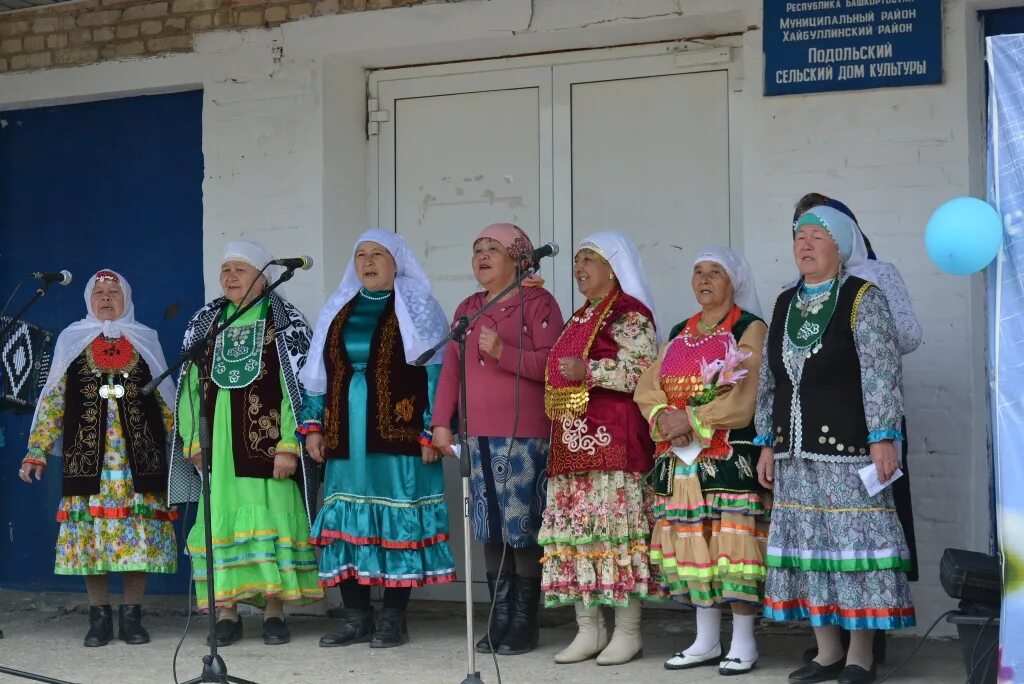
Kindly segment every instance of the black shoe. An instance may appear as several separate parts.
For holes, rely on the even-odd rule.
[[[90,627],[84,640],[84,646],[89,647],[99,647],[108,644],[113,637],[113,629],[112,610],[110,605],[105,605],[101,606],[90,606],[89,613],[89,621]]]
[[[503,637],[497,651],[498,655],[516,655],[528,653],[536,647],[539,635],[537,618],[541,589],[541,577],[532,578],[515,575],[513,579],[515,596],[512,618],[507,631]]]
[[[142,626],[141,621],[142,613],[140,605],[121,605],[119,608],[118,631],[118,639],[128,644],[133,645],[145,644],[150,642],[150,636],[147,630]]]
[[[393,648],[408,642],[409,638],[404,609],[392,608],[383,608],[381,619],[369,644],[370,648]]]
[[[290,640],[290,633],[286,624],[282,618],[274,617],[270,617],[264,619],[262,633],[264,643],[268,645],[278,645],[287,644]]]
[[[869,671],[857,665],[850,665],[844,668],[838,675],[838,684],[869,684],[876,680],[876,666],[873,664]]]
[[[837,679],[844,668],[845,659],[842,658],[835,663],[827,666],[821,665],[814,661],[811,661],[789,675],[789,682],[792,684],[812,684]]]
[[[215,634],[218,647],[228,646],[242,639],[243,635],[242,621],[239,617],[234,620],[223,619],[216,622]],[[209,636],[206,641],[209,643]]]
[[[494,606],[487,632],[475,645],[477,653],[492,653],[492,647],[497,650],[509,627],[512,618],[513,600],[513,573],[505,573],[498,575],[487,573],[487,581],[490,595]]]
[[[370,640],[374,632],[373,610],[346,609],[341,621],[341,629],[337,632],[324,634],[321,638],[319,643],[320,647],[330,647],[345,646],[357,643],[362,643]]]

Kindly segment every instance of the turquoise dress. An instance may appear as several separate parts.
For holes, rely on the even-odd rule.
[[[359,295],[342,332],[347,355],[355,371],[349,387],[349,458],[326,461],[325,501],[312,527],[312,543],[323,547],[319,565],[319,583],[326,588],[354,578],[359,584],[401,588],[455,581],[454,561],[448,544],[449,528],[441,461],[425,465],[419,457],[366,452],[367,390],[365,371],[371,340],[389,298],[370,292],[372,299]],[[304,395],[300,434],[318,430],[324,413],[324,395]],[[429,396],[432,402],[441,366],[431,365],[427,367]],[[428,407],[424,425],[431,425]]]

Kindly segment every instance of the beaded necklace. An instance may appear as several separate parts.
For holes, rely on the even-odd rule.
[[[787,356],[808,358],[822,349],[821,339],[836,309],[838,300],[840,276],[836,277],[824,284],[828,287],[819,290],[819,286],[811,286],[812,294],[807,296],[805,284],[801,286],[791,301],[787,311],[785,326],[790,345],[786,352]]]

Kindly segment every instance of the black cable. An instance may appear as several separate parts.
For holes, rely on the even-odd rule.
[[[187,602],[187,613],[186,624],[172,657],[172,673],[174,684],[179,684],[176,666],[179,653],[189,631],[193,614],[193,592],[197,591],[193,580],[195,568],[192,554],[188,554],[190,571],[188,581],[188,588],[186,592]],[[192,428],[189,443],[196,443],[199,418],[196,414],[192,391],[186,390],[188,397],[188,407],[189,415],[193,417]],[[182,533],[187,545],[187,534],[184,529],[184,523],[188,520],[191,502],[186,502],[183,519]],[[202,384],[199,374],[200,369],[197,365],[197,383],[198,391],[203,391]],[[183,381],[187,386],[189,371],[183,374]],[[194,596],[198,602],[198,592]],[[208,606],[209,611],[216,607]],[[176,440],[176,435],[171,437]]]
[[[985,660],[987,669],[992,657],[995,653],[994,649],[998,644],[998,640],[995,640],[988,648],[983,656]],[[980,662],[978,660],[971,669],[965,682],[965,684],[972,684],[972,680]]]
[[[4,304],[2,310],[0,310],[0,316],[2,316],[6,313],[9,306],[13,298],[24,282],[23,278],[16,286]]]
[[[502,517],[502,536],[503,546],[501,558],[497,573],[497,578],[501,576],[505,563],[509,546],[504,534],[504,514],[507,509],[508,491],[508,477],[511,473],[511,464],[514,446],[517,435],[520,412],[520,387],[522,367],[525,326],[525,295],[524,286],[520,283],[519,292],[519,313],[518,336],[513,424],[506,454],[507,467],[506,482],[502,489],[503,504]],[[488,619],[486,623],[488,642],[495,668],[497,680],[497,684],[502,682],[496,651],[491,641],[489,628],[496,606],[497,590],[492,597]],[[517,277],[520,275],[517,267]]]
[[[971,684],[973,678],[976,670],[981,661],[977,656],[977,651],[986,630],[995,618],[995,616],[990,616],[981,628],[977,637],[973,648],[970,662],[972,665],[964,684]],[[986,662],[986,667],[982,671],[987,670],[989,660],[991,659],[992,650],[998,643],[998,637],[988,648],[982,657]]]
[[[938,616],[928,629],[920,638],[917,644],[911,652],[894,669],[878,680],[878,684],[881,684],[889,679],[907,664],[916,654],[923,645],[932,631],[935,629],[941,620],[953,614],[958,614],[963,612],[957,609],[952,609]]]
[[[178,656],[181,648],[186,638],[189,631],[193,614],[192,608],[192,604],[194,585],[193,579],[194,573],[194,564],[190,554],[186,554],[189,558],[189,563],[190,571],[188,579],[188,587],[186,592],[187,608],[186,624],[178,643],[177,644],[172,659],[172,673],[174,684],[179,684],[176,667]],[[187,519],[190,511],[191,502],[186,502],[185,507],[185,513],[182,519],[184,523]],[[199,597],[196,593],[196,601]]]

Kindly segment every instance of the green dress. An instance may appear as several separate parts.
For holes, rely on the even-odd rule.
[[[230,390],[220,388],[217,392],[212,432],[213,467],[211,480],[212,530],[214,549],[215,595],[217,605],[248,603],[262,607],[269,597],[299,604],[323,599],[323,592],[317,584],[315,552],[309,541],[309,523],[299,487],[293,479],[269,479],[236,476],[232,446]],[[178,430],[185,446],[185,455],[190,457],[199,450],[197,420],[199,401],[198,369],[192,365],[179,399]],[[204,506],[200,499],[196,523],[188,534],[186,548],[192,558],[198,605],[203,609],[207,606]],[[295,434],[295,417],[282,374],[280,379],[282,387],[280,439],[277,451],[298,454],[299,450]],[[249,325],[259,319],[261,311],[258,305],[241,317],[233,326]],[[231,316],[237,307],[229,305],[224,316]]]
[[[420,457],[366,452],[367,390],[365,371],[373,335],[389,298],[383,293],[368,292],[366,297],[359,295],[342,331],[346,353],[355,371],[349,387],[349,458],[327,460],[324,492],[326,500],[311,529],[314,543],[322,546],[319,574],[320,585],[332,586],[351,579],[362,584],[398,588],[455,581],[454,563],[448,544],[448,512],[445,500],[442,462],[424,464]],[[317,431],[323,417],[324,395],[305,395],[301,412],[302,432]],[[426,366],[431,407],[441,365]],[[423,424],[430,425],[429,407]]]

